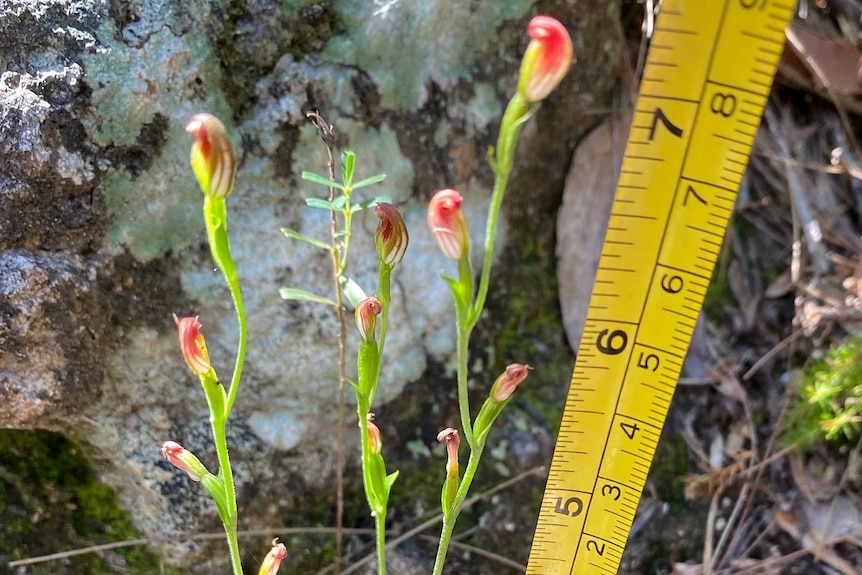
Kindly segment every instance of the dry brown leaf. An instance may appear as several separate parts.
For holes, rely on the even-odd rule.
[[[794,288],[791,271],[789,268],[772,281],[765,291],[765,297],[769,299],[775,299],[780,298],[790,293]]]
[[[858,570],[852,565],[837,554],[831,546],[827,545],[814,533],[805,529],[799,519],[787,511],[777,508],[774,512],[775,519],[779,527],[797,540],[801,547],[813,555],[815,559],[825,563],[843,575],[859,575]]]
[[[817,454],[805,455],[798,453],[791,453],[789,457],[791,473],[798,488],[810,504],[830,500],[838,493],[838,471],[830,461],[820,458]]]
[[[816,535],[821,541],[827,541],[839,538],[844,538],[862,549],[862,510],[856,507],[850,499],[844,496],[838,496],[830,502],[811,504],[803,501],[802,508],[803,515],[811,533]]]
[[[862,82],[860,82],[860,61],[862,54],[857,46],[838,38],[827,38],[812,32],[796,24],[792,24],[786,31],[788,43],[791,49],[787,56],[796,56],[796,60],[788,57],[788,62],[796,66],[798,70],[806,72],[817,89],[826,89],[838,95],[862,96]]]
[[[738,377],[734,374],[722,369],[710,370],[710,376],[713,380],[718,382],[715,387],[719,393],[744,405],[747,401],[747,394]]]

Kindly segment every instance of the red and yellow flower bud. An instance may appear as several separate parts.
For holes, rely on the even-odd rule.
[[[460,440],[457,430],[450,428],[446,428],[439,433],[437,438],[440,443],[446,442],[447,453],[446,476],[441,491],[441,505],[444,516],[448,518],[453,512],[454,504],[460,484],[458,453]]]
[[[528,365],[516,363],[512,363],[506,367],[505,371],[499,376],[492,386],[490,393],[491,399],[496,402],[503,402],[510,398],[513,393],[518,386],[527,376],[532,367]]]
[[[370,450],[372,455],[380,455],[382,451],[382,440],[381,433],[378,427],[374,422],[375,413],[367,413],[367,431]]]
[[[192,372],[199,376],[209,372],[212,368],[208,354],[204,337],[200,330],[202,326],[198,320],[198,316],[178,318],[176,314],[172,315],[177,326],[180,345],[183,356],[185,360]]]
[[[458,431],[453,428],[446,428],[438,433],[437,438],[438,442],[446,444],[447,452],[447,457],[446,470],[447,476],[457,476],[459,469],[458,453],[460,442]]]
[[[355,310],[355,321],[363,342],[371,342],[375,341],[376,318],[382,311],[382,306],[378,298],[372,296],[366,298],[359,303]]]
[[[287,548],[275,538],[272,542],[272,547],[262,562],[259,570],[258,575],[275,575],[278,571],[282,562],[287,556]]]
[[[409,238],[406,225],[400,212],[395,206],[387,203],[378,203],[374,209],[380,220],[375,237],[376,249],[380,260],[391,267],[400,262],[408,246]]]
[[[193,481],[200,482],[203,476],[210,473],[206,468],[194,454],[184,448],[178,443],[172,441],[168,441],[163,443],[161,450],[162,456],[173,465],[187,474]]]
[[[236,168],[236,157],[233,146],[222,122],[215,116],[205,113],[200,113],[193,116],[186,126],[186,131],[192,133],[195,138],[191,151],[191,162],[194,172],[203,191],[208,197],[225,197],[233,190]]]
[[[518,92],[528,102],[537,102],[545,99],[559,83],[568,71],[573,59],[573,51],[571,38],[565,27],[553,17],[539,15],[533,18],[528,26],[527,31],[532,39],[526,50],[521,64],[518,87]]]
[[[427,219],[429,227],[443,253],[448,257],[457,261],[467,256],[469,249],[469,235],[467,225],[461,207],[462,197],[455,189],[444,189],[435,193],[428,206]]]

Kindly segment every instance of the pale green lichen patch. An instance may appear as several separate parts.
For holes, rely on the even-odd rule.
[[[228,121],[232,115],[219,90],[219,69],[211,46],[200,33],[190,32],[180,39],[166,28],[149,37],[141,47],[132,48],[118,40],[114,24],[108,21],[100,28],[100,37],[107,39],[104,51],[83,56],[87,79],[93,89],[92,102],[96,113],[84,123],[91,141],[112,151],[114,162],[108,169],[101,188],[105,196],[111,222],[106,238],[110,243],[126,245],[138,260],[145,261],[186,246],[197,237],[199,228],[200,192],[188,166],[190,138],[184,131],[185,122],[196,112],[209,111]],[[142,129],[160,116],[167,119],[167,128],[161,150],[149,142],[141,142]],[[148,168],[138,173],[123,164],[124,154],[133,153],[148,160]]]
[[[384,107],[411,111],[421,107],[427,97],[426,89],[431,81],[445,87],[470,77],[470,68],[480,55],[489,51],[499,40],[497,28],[508,20],[522,18],[534,3],[528,0],[503,0],[475,3],[462,0],[429,0],[421,2],[394,0],[335,0],[334,5],[348,33],[330,40],[324,55],[333,62],[358,66],[370,74],[378,86]]]

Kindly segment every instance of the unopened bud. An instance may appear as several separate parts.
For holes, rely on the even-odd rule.
[[[363,342],[371,342],[375,341],[375,336],[376,318],[382,311],[382,305],[376,297],[372,296],[361,301],[357,306],[355,310],[355,319],[357,328],[359,331]]]
[[[367,413],[367,430],[370,452],[374,455],[380,455],[382,451],[382,440],[381,433],[378,427],[374,422],[375,413]]]
[[[198,316],[179,318],[176,314],[172,314],[178,330],[178,335],[182,353],[185,360],[190,369],[197,375],[202,375],[210,371],[212,368],[208,354],[204,337],[200,330],[202,326],[198,320]]]
[[[210,473],[195,455],[177,443],[172,441],[168,441],[162,444],[161,452],[163,457],[173,465],[187,474],[193,481],[200,482],[203,476]]]
[[[214,197],[225,197],[233,190],[236,168],[236,157],[233,146],[222,122],[215,116],[205,113],[200,113],[193,116],[186,126],[186,131],[192,133],[195,138],[191,151],[191,163],[195,174],[202,189],[207,196]]]
[[[524,364],[513,363],[506,367],[505,371],[499,376],[492,386],[490,393],[492,400],[498,402],[503,402],[510,398],[513,393],[518,386],[527,376],[532,367]]]
[[[408,246],[409,238],[406,225],[399,210],[389,203],[378,203],[375,207],[375,212],[380,219],[375,238],[376,249],[380,260],[391,267],[400,262]]]
[[[466,256],[469,250],[469,235],[466,221],[460,207],[462,202],[462,197],[455,189],[444,189],[435,193],[428,205],[427,219],[429,227],[443,253],[448,257],[457,261]]]
[[[527,102],[537,102],[546,98],[560,82],[569,69],[573,59],[572,41],[566,28],[554,18],[540,15],[533,18],[526,29],[531,39],[523,57],[519,76],[518,91]]]
[[[437,438],[438,442],[446,444],[447,452],[447,459],[446,468],[447,476],[457,476],[459,468],[459,464],[458,453],[460,441],[458,431],[453,428],[446,428],[438,433]]]
[[[272,542],[272,547],[262,562],[259,570],[258,575],[274,575],[278,572],[281,563],[287,556],[287,548],[275,538]]]

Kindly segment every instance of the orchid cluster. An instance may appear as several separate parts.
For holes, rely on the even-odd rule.
[[[461,209],[463,198],[455,189],[441,189],[430,199],[426,222],[444,255],[457,263],[457,277],[443,276],[452,294],[455,311],[457,378],[461,432],[449,426],[440,432],[437,440],[446,445],[447,460],[441,493],[442,529],[433,574],[441,575],[453,529],[475,475],[491,427],[532,367],[518,363],[510,364],[492,385],[487,398],[473,418],[467,388],[469,338],[484,308],[488,291],[495,234],[520,129],[566,74],[572,61],[572,42],[564,26],[551,17],[537,15],[527,27],[531,39],[521,64],[517,93],[511,99],[504,113],[496,148],[489,151],[489,159],[496,177],[489,209],[478,286],[471,262],[468,223]],[[383,181],[383,174],[353,183],[355,154],[346,151],[341,157],[341,182],[334,181],[332,166],[329,177],[303,171],[302,178],[329,188],[329,199],[307,198],[308,206],[330,211],[332,222],[331,244],[284,228],[285,236],[328,251],[332,255],[336,297],[330,298],[297,288],[283,288],[279,291],[284,299],[318,302],[333,306],[344,326],[344,307],[351,306],[360,338],[356,381],[346,380],[342,364],[339,377],[350,384],[355,394],[360,438],[362,470],[367,502],[375,520],[379,574],[385,575],[385,525],[389,495],[399,472],[388,473],[382,454],[383,440],[372,411],[383,362],[391,295],[391,273],[405,255],[409,241],[408,229],[398,209],[382,196],[354,203],[353,191]],[[222,122],[210,114],[196,114],[186,126],[195,138],[191,154],[192,167],[204,194],[204,219],[212,256],[224,276],[235,307],[239,329],[239,343],[230,384],[226,388],[212,367],[198,317],[175,317],[182,354],[191,371],[199,378],[208,404],[219,469],[214,475],[194,454],[171,440],[162,445],[162,456],[203,486],[213,499],[227,536],[233,575],[242,575],[237,535],[237,503],[226,439],[226,425],[239,388],[247,339],[246,319],[236,266],[231,255],[227,226],[226,196],[233,190],[237,158]],[[358,211],[373,208],[380,221],[374,238],[379,263],[376,295],[370,296],[346,275],[352,218]],[[259,575],[275,575],[288,550],[276,539],[260,566]],[[468,463],[461,473],[459,450],[462,435],[469,449]],[[343,350],[344,336],[342,332],[339,346]]]

